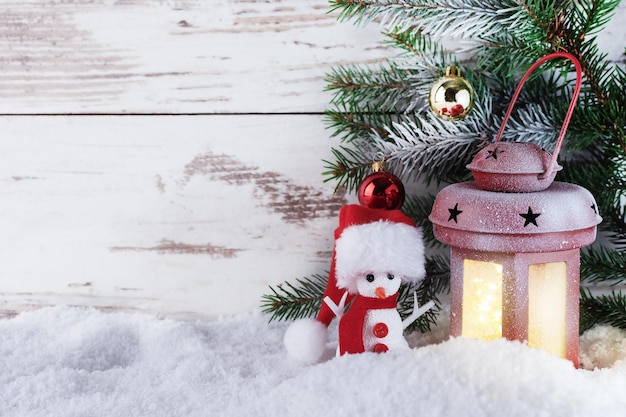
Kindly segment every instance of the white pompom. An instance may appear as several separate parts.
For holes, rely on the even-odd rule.
[[[326,350],[327,332],[326,326],[318,320],[310,318],[296,320],[288,328],[283,339],[286,350],[291,357],[305,364],[311,364],[319,362]]]

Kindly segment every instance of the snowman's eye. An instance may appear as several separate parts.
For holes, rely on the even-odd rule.
[[[373,274],[369,274],[366,276],[366,280],[371,283],[372,282],[373,282],[375,278]]]
[[[387,277],[389,280],[393,280],[394,279],[394,275],[390,273],[387,275]]]

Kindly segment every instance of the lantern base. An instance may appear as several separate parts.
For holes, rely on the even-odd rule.
[[[577,368],[578,364],[579,316],[579,249],[542,253],[508,253],[479,251],[452,247],[451,252],[450,302],[451,306],[450,335],[490,340],[502,338],[524,342],[533,347],[543,349],[549,353],[570,360]]]

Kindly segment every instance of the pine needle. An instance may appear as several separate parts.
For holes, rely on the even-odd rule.
[[[608,324],[622,329],[626,329],[626,296],[620,292],[613,291],[608,295],[601,295],[594,297],[589,289],[582,289],[580,299],[580,331],[581,333],[600,323]]]
[[[279,284],[275,287],[269,286],[271,294],[262,295],[261,307],[262,311],[270,314],[270,322],[273,320],[291,320],[313,316],[319,311],[323,294],[326,286],[327,277],[321,275],[315,274],[310,278],[300,278],[295,280],[295,284],[288,282]]]
[[[581,270],[580,268],[581,281],[587,283],[608,283],[611,285],[626,283],[626,250],[610,249],[606,247],[590,247],[581,252]]]

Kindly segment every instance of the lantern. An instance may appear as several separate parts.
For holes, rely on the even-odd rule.
[[[562,358],[567,358],[578,366],[579,292],[580,248],[592,243],[596,236],[596,226],[601,221],[594,198],[588,191],[577,185],[553,181],[560,167],[556,161],[582,83],[581,66],[571,54],[555,53],[539,59],[523,76],[508,108],[495,141],[478,152],[469,166],[475,181],[449,185],[437,195],[430,217],[436,238],[451,247],[450,280],[450,300],[451,306],[450,335],[490,340],[503,337],[510,340],[518,340]],[[500,138],[523,85],[531,73],[544,62],[555,57],[567,58],[573,62],[577,72],[577,84],[554,150],[552,154],[532,143],[501,142]]]

